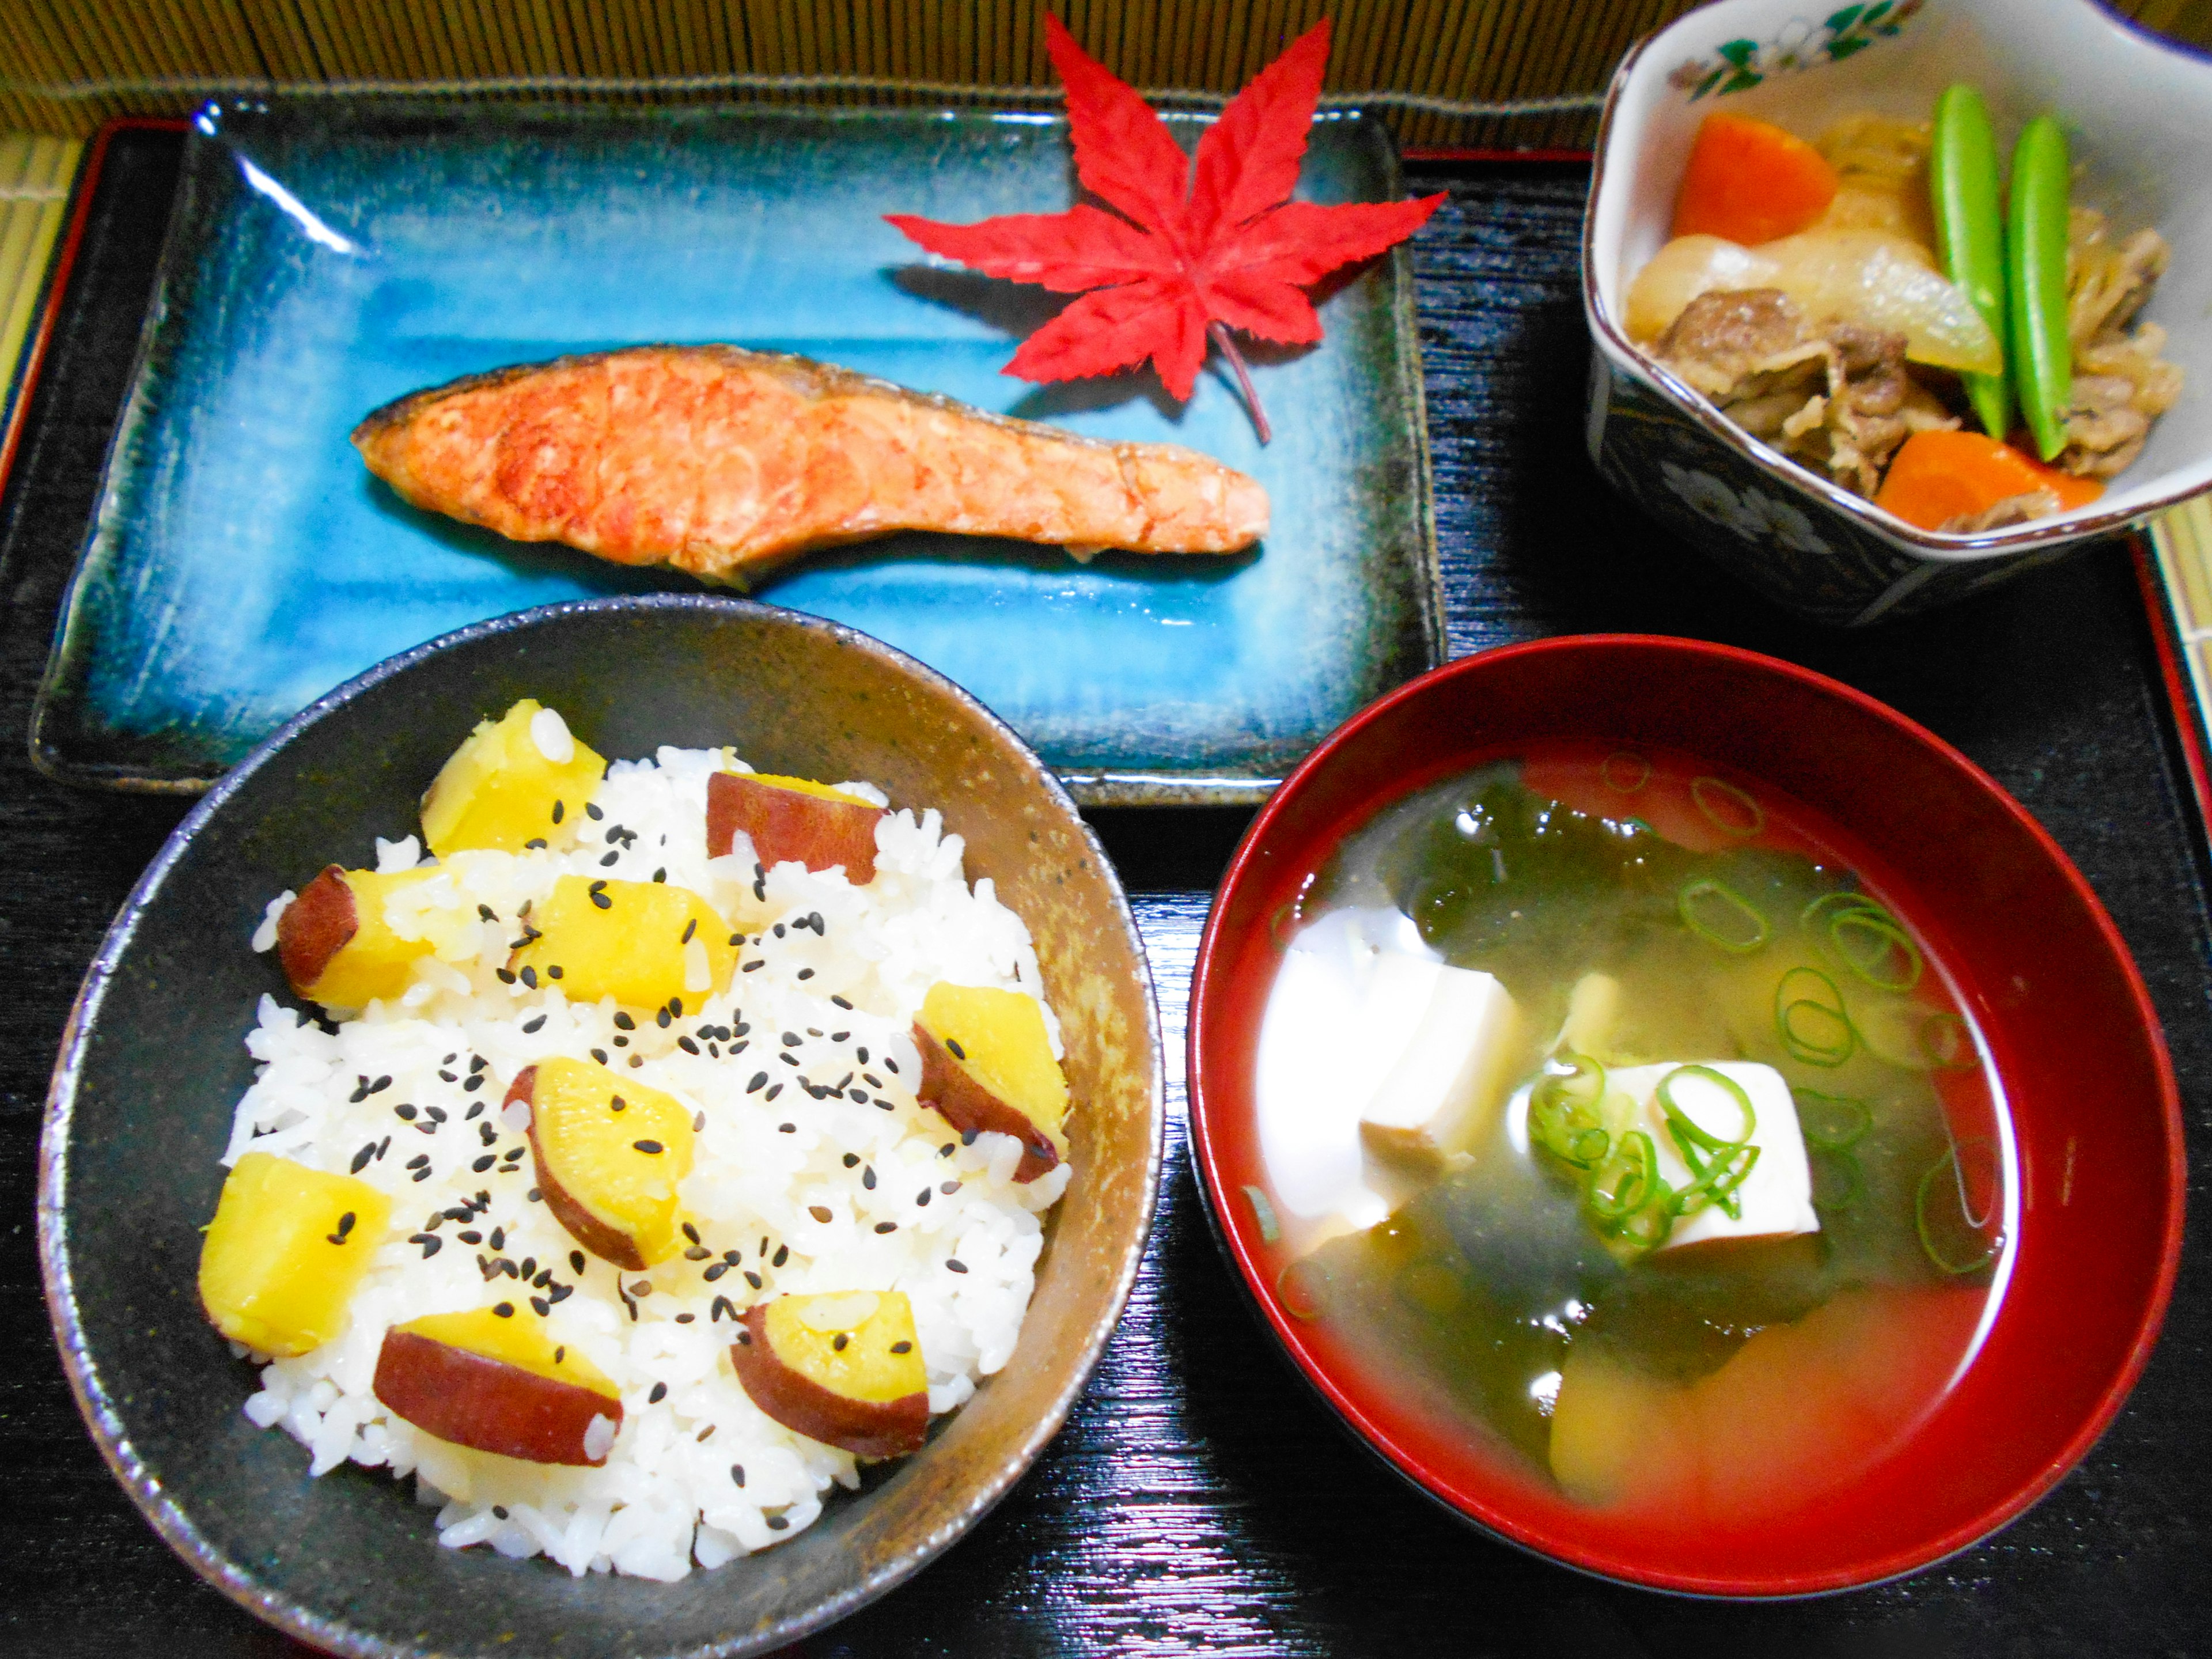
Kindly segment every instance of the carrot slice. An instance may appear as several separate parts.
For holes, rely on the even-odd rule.
[[[1677,196],[1671,235],[1710,234],[1750,246],[1807,229],[1821,216],[1837,193],[1839,180],[1834,169],[1813,145],[1771,123],[1723,112],[1707,114],[1694,140]]]
[[[2014,447],[1980,434],[1956,429],[1915,433],[1900,447],[1875,499],[1875,504],[1915,526],[1935,531],[1960,516],[1982,514],[2006,499],[2041,489],[2051,491],[2063,511],[2088,504],[2103,494],[2103,484],[2044,466]]]

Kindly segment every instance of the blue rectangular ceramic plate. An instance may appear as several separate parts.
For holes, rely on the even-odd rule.
[[[1264,447],[1218,361],[1178,409],[1149,373],[1037,389],[1000,374],[1018,338],[1062,303],[1056,296],[933,266],[880,217],[894,210],[955,221],[1065,208],[1073,188],[1064,121],[1049,116],[911,112],[318,105],[311,110],[218,106],[197,119],[146,333],[34,715],[33,751],[47,771],[75,781],[179,791],[201,789],[306,702],[386,657],[467,623],[546,602],[692,583],[674,573],[629,571],[560,547],[524,545],[407,507],[363,469],[347,435],[366,413],[403,393],[495,367],[641,342],[721,342],[798,353],[1100,438],[1176,441],[1258,477],[1273,498],[1273,530],[1259,550],[1236,557],[1108,555],[1080,566],[1056,550],[912,533],[809,558],[764,585],[759,597],[859,627],[939,669],[1002,714],[1090,801],[1253,801],[1356,708],[1440,659],[1439,612],[1412,282],[1402,247],[1327,298],[1321,346],[1262,356],[1253,374],[1275,433]],[[1324,203],[1401,193],[1388,134],[1356,115],[1316,123],[1300,193]]]

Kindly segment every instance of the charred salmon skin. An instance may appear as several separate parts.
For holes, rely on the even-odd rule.
[[[507,368],[411,394],[368,416],[351,435],[369,469],[410,503],[490,529],[516,541],[556,541],[623,564],[668,563],[708,580],[737,583],[806,550],[911,529],[1064,544],[1080,557],[1106,548],[1150,553],[1227,553],[1248,547],[1267,530],[1269,498],[1255,480],[1197,453],[1173,445],[1102,441],[996,415],[801,357],[706,345],[640,347]]]

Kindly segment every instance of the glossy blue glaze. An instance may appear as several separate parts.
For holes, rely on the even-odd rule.
[[[154,310],[41,700],[35,743],[48,769],[83,780],[201,787],[301,706],[376,661],[465,623],[554,600],[694,584],[685,576],[623,569],[559,547],[523,545],[408,507],[362,468],[346,436],[368,410],[413,390],[498,366],[636,343],[720,341],[798,353],[1095,436],[1181,441],[1255,474],[1272,494],[1274,529],[1257,552],[1223,558],[1107,555],[1084,567],[1056,550],[915,533],[811,558],[768,584],[759,597],[850,624],[909,652],[976,693],[1093,799],[1254,799],[1345,715],[1439,657],[1424,424],[1405,256],[1386,257],[1324,302],[1325,343],[1255,364],[1277,436],[1265,448],[1218,362],[1178,410],[1147,372],[1040,389],[1000,374],[1018,339],[1062,303],[1058,297],[933,266],[880,216],[895,210],[956,221],[1066,206],[1072,187],[1064,124],[1056,117],[874,112],[225,106],[198,118]],[[1317,123],[1301,192],[1323,201],[1397,194],[1396,160],[1382,130],[1356,116]]]

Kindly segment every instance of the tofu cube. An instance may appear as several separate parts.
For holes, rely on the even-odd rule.
[[[1359,1129],[1364,1146],[1376,1156],[1419,1166],[1434,1167],[1449,1152],[1467,1146],[1494,1122],[1516,1053],[1521,1020],[1510,995],[1492,975],[1436,963],[1424,963],[1428,982],[1413,1030],[1362,1109]]]

